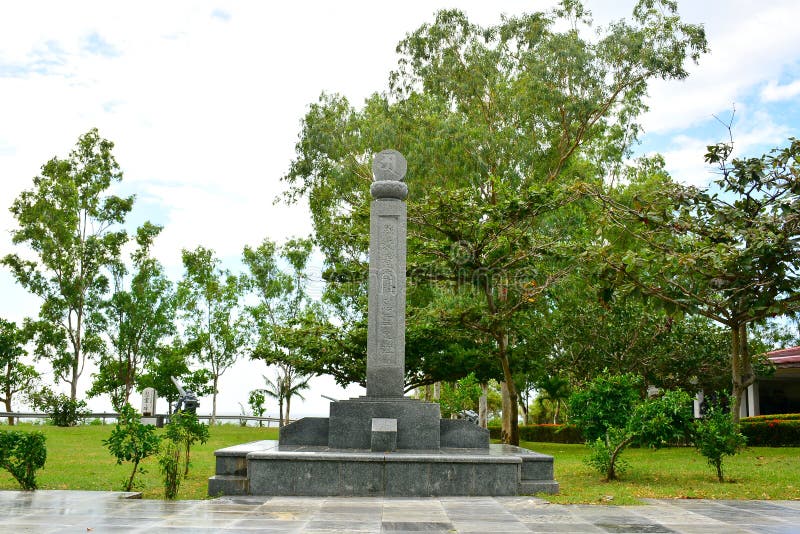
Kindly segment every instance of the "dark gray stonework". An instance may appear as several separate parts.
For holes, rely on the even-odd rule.
[[[476,425],[468,420],[460,419],[440,419],[440,446],[450,448],[484,448],[488,449],[490,441],[489,436],[489,431]]]
[[[397,399],[374,399],[367,397],[339,401],[330,404],[330,431],[328,445],[333,448],[346,449],[371,449],[371,423],[373,418],[391,418],[397,420],[397,449],[438,449],[440,445],[440,408],[438,404],[403,398]]]
[[[279,440],[282,445],[317,445],[324,446],[328,445],[329,425],[329,418],[315,417],[307,417],[293,422],[281,428],[279,432]]]
[[[445,496],[516,495],[524,488],[533,488],[537,491],[557,492],[558,486],[552,479],[520,480],[521,468],[529,451],[515,447],[494,445],[486,449],[441,449],[437,451],[398,451],[390,453],[331,449],[326,447],[292,447],[278,446],[276,442],[274,448],[259,450],[246,454],[250,495],[361,496]]]

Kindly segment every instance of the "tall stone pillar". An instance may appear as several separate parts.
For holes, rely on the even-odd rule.
[[[374,182],[371,187],[372,196],[370,220],[370,255],[368,288],[369,292],[366,389],[368,398],[396,398],[404,396],[406,258],[406,206],[407,186],[402,181],[406,172],[406,160],[397,150],[384,150],[375,157],[373,165]]]

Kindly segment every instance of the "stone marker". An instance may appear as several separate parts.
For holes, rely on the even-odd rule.
[[[145,388],[142,392],[142,404],[141,411],[142,415],[147,417],[154,416],[156,412],[156,390],[153,388]]]
[[[370,248],[368,292],[369,298],[368,313],[367,376],[366,382],[367,397],[388,398],[404,397],[406,257],[406,205],[407,187],[403,180],[407,166],[405,158],[397,150],[384,150],[375,157],[373,167],[375,180],[371,187],[372,200],[370,210]]]

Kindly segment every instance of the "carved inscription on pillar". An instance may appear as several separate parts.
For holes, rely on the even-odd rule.
[[[394,270],[397,262],[397,230],[396,217],[381,217],[381,230],[378,290],[379,294],[378,303],[379,307],[378,320],[378,361],[383,364],[397,364],[400,356],[397,350],[397,274]]]

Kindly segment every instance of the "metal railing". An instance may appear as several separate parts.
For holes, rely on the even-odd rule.
[[[262,417],[242,415],[216,415],[216,420],[253,421],[265,422],[267,427],[271,427],[271,423],[279,424],[279,419],[272,417]],[[45,419],[50,418],[50,414],[31,412],[0,412],[0,418],[14,417],[16,420],[25,419]],[[104,425],[107,419],[116,420],[120,414],[112,412],[101,412],[99,413],[90,413],[80,417],[81,420],[94,419],[101,419]],[[198,419],[210,420],[213,416],[197,414]],[[153,417],[168,417],[168,415],[162,414],[158,414]],[[291,419],[289,422],[295,421]]]

